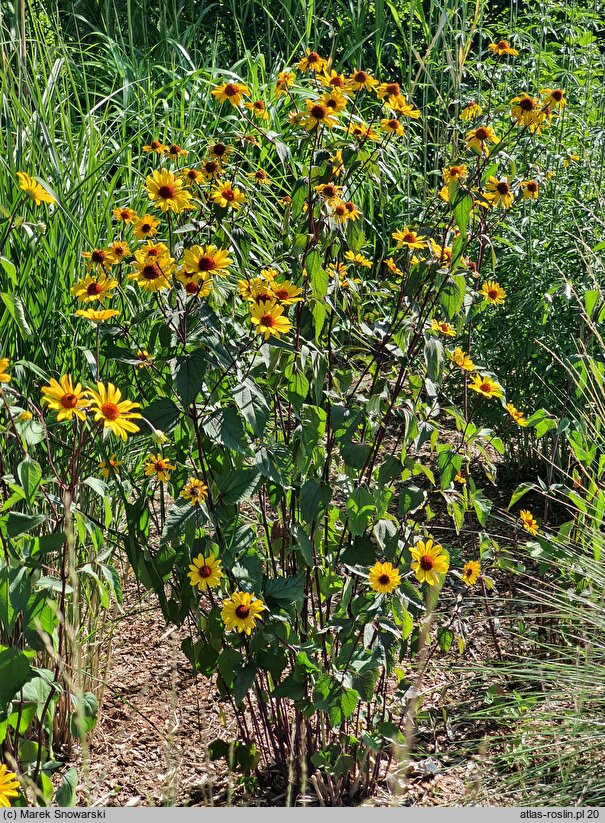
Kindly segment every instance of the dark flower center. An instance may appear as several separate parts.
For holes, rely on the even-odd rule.
[[[323,119],[326,115],[326,110],[324,106],[319,104],[315,104],[311,109],[310,113],[311,113],[312,117],[318,120]]]
[[[225,87],[224,92],[227,96],[233,96],[237,94],[238,93],[238,89],[237,85],[232,83],[228,83]]]
[[[78,399],[76,395],[72,393],[65,393],[61,399],[61,404],[64,408],[68,409],[75,408],[77,405]]]
[[[323,188],[323,195],[328,198],[334,197],[336,195],[336,191],[334,187],[330,184],[326,184]]]
[[[227,151],[227,147],[224,144],[218,143],[213,146],[212,151],[215,155],[220,157],[221,156]]]
[[[91,261],[94,263],[102,263],[105,259],[105,252],[102,250],[94,250],[91,255]]]
[[[563,98],[563,91],[559,89],[557,89],[552,91],[551,95],[554,100],[558,102]]]
[[[274,326],[275,320],[273,316],[269,314],[261,316],[260,322],[264,327],[270,328]]]
[[[428,571],[432,569],[434,565],[434,561],[432,557],[428,555],[424,555],[420,561],[420,566],[423,570]]]
[[[175,190],[173,186],[167,185],[162,185],[158,191],[158,196],[163,199],[172,199],[175,194]]]
[[[520,99],[519,104],[520,108],[525,111],[532,111],[534,108],[534,101],[528,97]]]
[[[391,581],[390,580],[390,576],[386,574],[382,574],[378,579],[379,583],[384,586],[388,585]]]
[[[479,128],[475,130],[475,136],[478,140],[483,141],[487,139],[488,135],[488,133],[486,129],[482,127]]]
[[[162,273],[159,267],[156,263],[152,263],[146,265],[142,270],[142,275],[145,279],[150,280],[154,280],[162,276]]]
[[[313,52],[310,52],[307,58],[307,62],[310,63],[316,63],[320,61],[320,56],[317,52],[311,51]]]
[[[505,40],[500,40],[497,45],[499,49],[505,49],[509,47],[509,45],[507,41]]]
[[[228,188],[228,189],[223,190],[222,194],[225,200],[229,201],[230,202],[234,199],[235,195],[232,189]]]
[[[386,87],[387,94],[390,96],[395,96],[399,95],[400,91],[400,87],[398,83],[389,83]]]
[[[151,142],[151,148],[155,150],[160,148],[162,144],[159,141],[155,140]]]
[[[212,568],[207,565],[203,565],[203,566],[199,568],[199,573],[200,577],[204,578],[208,578],[212,573]]]
[[[502,195],[505,195],[509,193],[510,189],[509,184],[503,181],[498,183],[496,187],[498,192]]]
[[[198,286],[194,281],[190,281],[185,285],[185,289],[188,294],[196,294],[198,291]]]
[[[358,83],[363,83],[367,82],[368,78],[368,76],[365,72],[360,70],[354,76],[354,81]]]
[[[283,300],[288,299],[289,295],[289,293],[287,289],[279,289],[274,292],[274,295],[278,298],[276,299]]]
[[[87,288],[87,295],[91,296],[97,295],[103,292],[103,287],[98,283],[94,282],[89,284]]]
[[[527,190],[531,192],[536,192],[538,189],[538,184],[534,181],[530,181],[527,185]]]
[[[101,405],[101,411],[104,417],[105,418],[111,421],[117,420],[120,415],[120,412],[117,406],[113,403],[108,402]]]
[[[212,257],[208,256],[204,256],[198,259],[198,270],[204,272],[213,270],[216,266],[216,262]]]
[[[154,470],[157,472],[162,472],[166,470],[165,462],[161,461],[156,461],[154,464]]]
[[[141,230],[143,233],[147,233],[151,231],[152,227],[150,223],[143,223],[141,226]]]
[[[250,610],[249,606],[241,604],[235,609],[235,613],[238,618],[242,620],[249,616]]]

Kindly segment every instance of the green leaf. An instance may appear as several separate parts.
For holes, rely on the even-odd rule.
[[[232,405],[215,411],[203,424],[203,430],[210,439],[220,443],[227,448],[247,456],[250,452],[243,423],[236,409]]]
[[[454,452],[449,446],[438,454],[438,464],[440,475],[441,488],[446,489],[451,485],[456,475],[460,470],[462,465],[462,457]]]
[[[219,654],[217,650],[207,643],[200,640],[195,643],[191,637],[185,637],[181,644],[181,649],[191,664],[194,672],[200,672],[209,677],[215,673]]]
[[[72,767],[66,771],[61,785],[57,791],[55,800],[58,807],[64,808],[75,807],[77,799],[76,792],[78,780],[78,770]]]
[[[463,305],[465,296],[466,286],[464,275],[454,275],[450,278],[441,291],[440,298],[440,303],[448,321],[453,320],[459,312]]]
[[[313,479],[308,479],[301,488],[301,513],[304,520],[308,523],[313,523],[318,521],[323,514],[330,501],[332,493],[331,487],[327,484]]]
[[[322,299],[327,295],[329,279],[328,275],[322,266],[322,257],[316,249],[311,249],[305,259],[305,266],[308,275],[313,297],[318,300]]]
[[[17,469],[17,473],[21,484],[25,493],[27,502],[31,504],[35,497],[42,479],[42,471],[40,465],[28,455],[19,465]]]
[[[257,667],[254,662],[249,662],[244,665],[241,664],[236,667],[233,689],[234,697],[237,704],[240,705],[254,683]]]
[[[267,422],[270,416],[270,411],[267,402],[260,389],[250,380],[246,380],[235,387],[233,391],[233,398],[241,413],[244,418],[251,427],[256,437],[261,437]]]
[[[10,511],[7,520],[7,533],[9,537],[15,537],[23,533],[28,532],[36,528],[46,521],[46,516],[42,515],[26,515],[25,513]]]
[[[398,508],[399,514],[404,515],[410,514],[417,510],[425,502],[425,494],[423,490],[414,485],[406,485],[400,492]]]
[[[268,580],[265,589],[265,597],[269,606],[274,603],[279,607],[302,603],[305,599],[305,589],[304,585],[305,579],[304,573],[295,577],[279,577]]]
[[[160,545],[164,545],[175,540],[181,536],[184,531],[189,520],[195,517],[197,509],[199,512],[199,507],[192,505],[190,501],[186,500],[178,500],[172,505],[167,514],[163,530],[160,541]]]
[[[313,545],[311,540],[300,524],[294,524],[293,529],[294,538],[297,546],[300,551],[305,563],[309,568],[313,568],[314,562]]]
[[[301,413],[300,412],[309,390],[309,381],[302,370],[297,370],[290,378],[288,382],[288,399],[297,413]]]
[[[141,433],[146,434],[150,433],[153,428],[163,432],[171,431],[176,425],[179,419],[181,413],[179,409],[173,401],[167,398],[158,398],[151,403],[141,411],[143,419],[140,426]]]
[[[451,629],[443,627],[439,627],[437,630],[437,641],[441,650],[444,652],[448,652],[452,645],[454,637],[454,633]]]
[[[35,674],[31,667],[29,657],[22,651],[13,647],[0,646],[0,713],[5,713],[10,703],[20,690]]]
[[[82,697],[72,694],[71,698],[74,705],[74,710],[71,715],[70,724],[71,733],[74,738],[81,738],[93,730],[97,722],[99,708],[99,704],[98,700],[94,694],[90,692],[85,692]]]
[[[178,393],[184,408],[187,409],[196,399],[201,389],[206,366],[206,361],[202,353],[198,351],[190,354],[176,358],[175,373],[175,382]]]
[[[353,536],[359,536],[363,534],[376,512],[376,507],[372,494],[365,487],[357,487],[349,497],[346,504],[346,508],[349,530]]]
[[[233,505],[244,500],[248,500],[255,492],[261,479],[261,474],[256,468],[246,468],[244,469],[234,470],[222,475],[216,475],[215,480],[220,494],[216,500],[224,505]]]
[[[14,321],[22,336],[28,338],[32,336],[32,331],[27,320],[24,306],[21,298],[13,294],[2,292],[0,298],[4,304],[8,312]]]

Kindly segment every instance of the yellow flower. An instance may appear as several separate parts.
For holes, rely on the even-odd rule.
[[[50,385],[42,387],[42,403],[46,403],[50,410],[58,412],[57,421],[72,420],[75,414],[81,421],[85,420],[85,409],[89,407],[90,402],[80,383],[73,385],[70,374],[61,375],[59,382],[55,378],[50,378]]]
[[[329,162],[331,166],[331,172],[334,177],[340,177],[344,169],[344,163],[342,154],[342,150],[337,150],[334,154],[329,157]]]
[[[284,316],[284,308],[274,300],[253,303],[250,308],[251,318],[251,322],[257,326],[257,332],[263,334],[266,341],[272,335],[278,337],[283,334],[288,333],[291,329],[291,324],[287,317]]]
[[[233,150],[233,148],[224,144],[225,143],[217,142],[209,148],[209,152],[211,156],[221,162],[227,159]]]
[[[410,550],[413,560],[411,567],[414,572],[417,579],[420,583],[425,582],[432,586],[438,584],[438,575],[442,575],[446,574],[449,567],[448,559],[441,545],[434,543],[433,539],[430,538],[425,541],[419,540]]]
[[[136,354],[137,360],[139,361],[136,365],[137,368],[145,368],[150,366],[153,362],[154,358],[145,350],[138,350]]]
[[[524,93],[511,99],[511,114],[517,123],[528,126],[535,122],[537,116],[540,112],[540,105],[536,99]]]
[[[29,411],[25,410],[20,413],[17,418],[18,422],[22,423],[26,423],[33,419],[33,414]]]
[[[480,563],[477,561],[469,561],[463,566],[462,576],[462,580],[465,585],[469,587],[474,585],[478,580],[481,574]]]
[[[7,369],[9,366],[9,358],[0,358],[0,383],[7,383],[11,381],[11,376],[7,373]]]
[[[490,126],[481,126],[469,131],[466,135],[467,147],[474,150],[478,153],[482,153],[489,157],[489,151],[486,145],[485,145],[488,141],[492,143],[497,144],[499,140],[494,131]]]
[[[162,483],[167,483],[170,479],[170,473],[176,468],[170,462],[159,453],[155,455],[152,452],[148,457],[144,469],[145,475],[151,477],[155,476]]]
[[[87,319],[96,325],[103,323],[110,319],[119,315],[121,313],[117,310],[113,309],[93,310],[95,309],[82,309],[75,312],[76,315]]]
[[[469,384],[469,388],[485,397],[489,399],[493,397],[498,398],[502,396],[502,388],[496,382],[486,375],[474,375],[472,379],[473,382]]]
[[[164,212],[170,211],[180,214],[183,210],[193,208],[190,198],[191,196],[182,179],[169,170],[163,169],[154,171],[146,179],[145,188],[149,199]]]
[[[212,94],[221,104],[228,101],[233,107],[238,108],[240,107],[244,96],[249,96],[250,92],[249,88],[245,85],[237,82],[231,82],[217,86],[212,92]]]
[[[400,269],[398,267],[393,259],[394,258],[387,258],[384,262],[387,267],[389,271],[398,276],[403,276],[404,272]]]
[[[429,244],[439,266],[446,269],[451,264],[452,248],[436,242],[431,238],[429,238]],[[411,263],[420,262],[413,257]]]
[[[387,594],[392,592],[401,584],[401,577],[398,569],[395,569],[390,562],[376,562],[369,571],[369,582],[372,589],[377,592],[383,594]]]
[[[300,123],[309,131],[325,125],[331,129],[337,122],[336,118],[331,112],[329,108],[320,100],[313,101],[308,99],[306,102],[307,111],[301,114]]]
[[[541,89],[540,94],[545,95],[542,105],[553,109],[561,109],[566,105],[565,92],[561,89]]]
[[[505,291],[496,281],[489,280],[482,284],[480,292],[488,303],[495,305],[499,305],[503,303],[507,295]]]
[[[468,174],[468,168],[466,164],[460,164],[458,165],[454,165],[442,169],[442,175],[444,183],[447,185],[454,181],[464,182]]]
[[[368,73],[360,69],[354,68],[348,79],[349,90],[356,91],[363,89],[370,92],[374,86],[378,85],[379,81],[374,78]]]
[[[100,248],[92,249],[92,252],[83,252],[82,257],[89,261],[86,267],[87,272],[93,269],[100,271],[106,271],[110,269],[116,261],[110,249]]]
[[[380,126],[383,131],[399,136],[403,136],[405,133],[403,126],[400,121],[396,118],[383,118],[380,122]]]
[[[212,274],[226,275],[229,267],[233,261],[229,258],[229,254],[227,250],[219,248],[213,245],[208,245],[204,247],[196,245],[184,250],[183,261],[183,271],[189,274],[196,274],[205,280]]]
[[[157,261],[162,258],[169,257],[169,250],[165,243],[148,241],[135,252],[135,260],[141,263],[152,262]]]
[[[133,223],[137,218],[137,213],[132,209],[125,207],[117,207],[112,210],[112,213],[115,219],[127,223]]]
[[[496,43],[492,43],[488,45],[488,49],[496,56],[502,56],[507,55],[514,56],[518,56],[519,53],[518,50],[510,46],[507,40],[502,39]]]
[[[526,181],[521,181],[519,185],[522,191],[522,199],[537,199],[539,195],[539,185],[537,181],[533,180]]]
[[[318,53],[307,48],[305,57],[302,58],[299,62],[298,67],[301,72],[305,72],[311,70],[315,72],[319,72],[323,71],[327,64],[326,59],[321,57]]]
[[[390,83],[381,83],[378,87],[376,91],[378,99],[384,100],[387,106],[394,110],[399,110],[403,107],[407,106],[407,101],[405,97],[401,92],[401,88],[398,82],[394,82]]]
[[[134,221],[134,233],[136,238],[140,240],[153,237],[157,232],[158,227],[160,223],[159,219],[149,214],[146,214]]]
[[[398,249],[404,246],[410,249],[423,249],[427,247],[426,238],[409,229],[408,226],[392,233],[393,240],[396,240]]]
[[[467,479],[461,471],[458,471],[454,477],[454,481],[459,483],[463,485],[467,483]]]
[[[159,155],[162,155],[166,153],[169,148],[160,141],[156,140],[152,140],[150,144],[142,147],[143,152],[148,153],[155,153]]]
[[[323,198],[327,203],[331,205],[342,196],[342,188],[331,183],[325,183],[315,186],[314,188]]]
[[[98,468],[103,478],[107,479],[111,476],[117,476],[119,473],[119,469],[122,464],[122,461],[118,461],[114,452],[106,461],[102,461],[98,463]]]
[[[321,102],[331,111],[335,113],[341,113],[346,107],[348,102],[345,96],[337,89],[333,89],[331,92],[324,94],[321,98]]]
[[[8,771],[6,765],[0,763],[0,808],[9,808],[11,804],[10,800],[19,796],[19,784],[16,774]]]
[[[181,174],[181,176],[186,186],[190,186],[203,183],[206,177],[204,171],[194,168],[183,168]],[[218,164],[214,163],[215,168],[219,168]]]
[[[284,305],[290,305],[303,300],[301,296],[303,290],[287,280],[282,281],[281,283],[271,282],[271,292],[272,294],[278,302]]]
[[[248,173],[248,177],[254,182],[259,185],[265,185],[271,182],[269,177],[264,170],[259,168],[256,171]]]
[[[256,620],[263,619],[259,616],[266,609],[265,605],[252,594],[245,592],[235,591],[232,596],[224,601],[221,612],[221,616],[225,624],[227,630],[235,630],[250,635],[256,624]]]
[[[450,353],[450,357],[455,364],[464,371],[472,371],[476,368],[470,356],[459,347],[457,347],[454,351]]]
[[[433,318],[431,319],[430,330],[436,332],[445,336],[456,337],[456,331],[454,327],[450,326],[447,322],[443,321],[439,321]]]
[[[133,410],[141,405],[122,398],[122,392],[111,383],[106,386],[101,382],[97,382],[97,391],[92,390],[88,391],[92,401],[92,410],[95,415],[95,422],[103,421],[104,428],[111,431],[114,435],[125,441],[129,434],[139,431],[139,427],[131,421],[135,419],[140,419],[141,415]]]
[[[167,255],[163,255],[154,259],[145,256],[144,252],[139,251],[135,255],[135,259],[133,263],[135,271],[128,275],[128,279],[134,280],[141,289],[152,292],[157,292],[161,290],[170,288],[170,283],[168,278],[174,269],[175,265],[173,259]]]
[[[345,259],[351,263],[370,269],[373,265],[372,261],[363,255],[349,250],[344,253]]]
[[[28,198],[32,200],[36,206],[43,202],[51,204],[56,203],[55,198],[51,195],[33,178],[23,172],[17,172],[20,188]]]
[[[214,189],[212,193],[213,201],[222,208],[226,208],[231,207],[236,211],[240,209],[241,205],[246,202],[246,195],[237,188],[232,188],[230,184],[228,183]]]
[[[375,131],[371,125],[367,125],[363,123],[350,123],[345,132],[346,136],[350,136],[360,141],[371,140],[377,141],[380,140],[380,135]]]
[[[348,210],[345,202],[340,199],[336,199],[332,205],[332,209],[330,213],[330,217],[335,220],[336,223],[343,225],[351,219],[351,215]]]
[[[523,413],[518,410],[512,403],[506,403],[506,409],[512,418],[519,426],[524,427],[528,425],[528,423]]]
[[[485,198],[489,200],[494,206],[500,205],[504,208],[510,208],[514,203],[514,197],[509,183],[505,180],[499,180],[493,176],[489,178],[486,188]]]
[[[212,291],[213,286],[211,280],[203,281],[197,275],[190,276],[182,272],[177,275],[177,280],[184,285],[184,288],[187,295],[199,299],[207,297]]]
[[[114,241],[108,248],[112,255],[116,263],[121,263],[125,258],[130,256],[131,253],[128,244],[124,241]]]
[[[200,591],[204,591],[209,587],[211,588],[219,586],[223,573],[221,566],[221,561],[211,555],[205,558],[203,554],[199,554],[192,562],[189,566],[188,576],[192,586],[197,586]]]
[[[274,299],[272,291],[272,284],[265,282],[262,278],[255,278],[238,281],[238,288],[241,296],[247,301],[252,302],[270,301]]]
[[[284,71],[278,74],[276,85],[275,94],[277,98],[287,93],[287,90],[294,85],[295,77],[294,72]]]
[[[264,102],[260,100],[257,100],[252,102],[247,102],[245,105],[247,109],[251,112],[253,116],[259,119],[269,120],[269,114],[267,110],[266,106]]]
[[[526,510],[521,510],[519,515],[523,525],[524,529],[533,535],[536,535],[539,529],[538,523],[531,512],[532,511]]]
[[[200,505],[206,498],[208,494],[208,487],[200,480],[196,477],[190,477],[180,495],[184,499],[189,500],[192,506]]]
[[[103,272],[95,277],[88,274],[84,280],[79,281],[71,287],[70,293],[84,303],[89,303],[97,300],[102,301],[106,299],[110,299],[113,295],[113,291],[118,285],[118,281],[112,278],[108,278]]]
[[[361,216],[361,212],[354,203],[350,201],[345,201],[344,205],[347,212],[350,220],[355,221]]]
[[[173,143],[167,149],[166,154],[172,159],[176,159],[180,157],[187,157],[189,153],[186,149],[183,148],[178,145]]]
[[[478,117],[482,115],[482,108],[479,104],[474,101],[470,101],[462,110],[459,115],[460,119],[465,121],[469,121]]]
[[[327,67],[322,74],[319,74],[317,78],[323,86],[331,89],[335,89],[339,91],[344,92],[349,89],[349,84],[347,79],[341,74],[332,69],[328,70]]]

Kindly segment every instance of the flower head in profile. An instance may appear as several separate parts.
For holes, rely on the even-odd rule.
[[[481,574],[480,563],[477,561],[469,561],[463,566],[462,577],[463,583],[468,587],[473,586],[478,580]]]
[[[388,269],[391,273],[401,277],[404,276],[404,272],[398,267],[394,259],[392,257],[384,260],[384,263]]]
[[[161,453],[155,454],[151,453],[148,457],[144,467],[145,475],[149,477],[156,477],[160,483],[165,483],[169,482],[171,473],[175,468],[168,459],[164,457]]]
[[[272,336],[278,337],[291,331],[291,323],[284,314],[284,308],[274,299],[270,299],[272,300],[255,302],[250,305],[251,322],[257,327],[257,332],[264,335],[266,341]]]
[[[54,197],[39,184],[35,179],[23,172],[17,172],[17,175],[21,191],[37,206],[43,203],[53,204],[56,202]]]
[[[460,183],[464,182],[468,174],[468,166],[465,164],[457,164],[442,169],[442,175],[444,183],[447,185],[455,181]]]
[[[103,272],[95,276],[88,274],[83,280],[79,281],[71,287],[70,293],[83,303],[89,303],[95,301],[102,301],[106,299],[110,299],[113,295],[113,291],[118,285],[118,281],[109,277]]]
[[[522,199],[537,199],[539,195],[539,185],[537,181],[533,180],[525,180],[521,181],[519,185],[522,193]]]
[[[537,534],[539,529],[539,525],[537,521],[534,517],[530,510],[521,510],[519,515],[524,529],[528,532],[533,535]]]
[[[0,383],[7,383],[11,381],[11,376],[7,372],[8,367],[10,362],[8,358],[0,358]]]
[[[19,797],[19,790],[20,786],[15,773],[8,771],[8,770],[5,764],[0,764],[0,808],[9,808],[11,804],[11,799]]]
[[[97,382],[96,390],[89,390],[89,395],[91,399],[91,409],[95,416],[95,422],[103,422],[104,429],[109,430],[116,436],[125,441],[129,435],[139,431],[139,427],[131,421],[141,418],[141,414],[132,410],[140,407],[140,404],[122,398],[122,392],[111,383],[106,386],[101,382]]]
[[[82,257],[87,261],[86,271],[94,270],[100,272],[107,271],[113,266],[116,261],[111,250],[107,248],[96,248],[91,251],[82,253]]]
[[[511,47],[508,41],[504,39],[502,39],[497,42],[489,44],[488,47],[489,51],[495,56],[503,56],[507,55],[516,57],[519,53],[517,49]]]
[[[151,238],[157,234],[158,227],[160,223],[159,219],[149,214],[146,214],[141,217],[136,219],[133,226],[135,237],[140,240]]]
[[[187,481],[180,495],[184,499],[189,500],[192,506],[196,506],[201,505],[208,495],[208,488],[205,483],[204,483],[196,477],[190,477]]]
[[[542,106],[549,108],[553,110],[558,109],[562,109],[566,104],[565,92],[561,89],[540,89],[540,94],[545,96],[542,102]]]
[[[479,293],[484,297],[485,301],[493,305],[500,305],[504,302],[507,295],[504,289],[495,281],[489,280],[483,283]]]
[[[278,73],[275,89],[275,96],[278,98],[283,95],[287,94],[289,88],[293,87],[295,80],[295,76],[293,72],[287,71],[283,71]]]
[[[191,202],[191,195],[182,178],[177,176],[171,171],[167,169],[155,170],[146,178],[145,189],[150,200],[164,212],[180,213],[186,209],[194,208]]]
[[[248,173],[248,176],[254,184],[261,185],[261,186],[270,184],[271,181],[266,171],[263,168],[259,168],[254,171]]]
[[[514,196],[510,185],[507,180],[500,180],[493,176],[489,178],[486,188],[485,198],[490,201],[493,206],[501,206],[506,209],[510,208],[514,203]]]
[[[204,591],[208,588],[213,588],[219,586],[223,576],[223,572],[221,566],[221,561],[211,555],[205,558],[203,554],[199,554],[192,562],[189,566],[188,576],[192,586],[197,587],[200,591]]]
[[[319,193],[325,202],[331,205],[337,200],[341,198],[342,192],[342,188],[332,183],[323,183],[314,187],[315,191]]]
[[[368,580],[369,578],[370,587],[375,591],[382,594],[387,594],[392,592],[401,584],[401,577],[398,569],[394,568],[390,562],[377,562],[370,568]]]
[[[446,553],[441,545],[434,543],[433,539],[430,538],[425,541],[419,540],[410,550],[413,560],[410,566],[414,572],[417,579],[420,583],[425,582],[432,586],[437,584],[439,580],[438,576],[446,574],[449,567],[449,562]]]
[[[256,621],[262,619],[261,614],[266,608],[264,604],[256,598],[254,593],[235,591],[232,596],[224,601],[222,606],[221,615],[227,630],[233,630],[250,635],[256,625]]]
[[[511,115],[517,124],[528,126],[535,122],[541,109],[540,104],[537,99],[525,93],[511,99]]]
[[[397,110],[407,105],[407,101],[401,90],[400,84],[396,82],[392,82],[388,83],[382,83],[378,85],[376,92],[378,99],[384,100],[384,102],[390,109]]]
[[[187,150],[175,143],[171,143],[167,148],[166,155],[174,160],[182,157],[184,158],[188,156],[189,152]]]
[[[502,396],[502,389],[499,384],[487,375],[479,375],[477,374],[473,376],[472,381],[469,385],[469,388],[488,399],[494,398],[498,398]]]
[[[88,320],[95,325],[99,325],[106,322],[120,314],[119,310],[113,309],[104,309],[100,310],[90,309],[80,309],[75,312],[76,315]]]
[[[479,154],[484,154],[486,157],[489,156],[489,150],[486,143],[490,142],[496,144],[500,141],[491,126],[480,126],[466,133],[467,147],[475,151]]]
[[[211,91],[212,95],[222,104],[228,101],[235,109],[241,106],[244,96],[249,96],[250,92],[249,88],[244,84],[232,81],[218,86]]]
[[[289,280],[285,280],[279,283],[275,282],[271,282],[270,287],[270,291],[272,295],[277,301],[283,305],[290,305],[299,302],[303,302],[302,289],[293,284]]]
[[[481,115],[483,111],[481,105],[474,101],[470,101],[461,111],[459,117],[464,121],[469,121],[475,119]]]
[[[407,227],[396,231],[391,234],[396,243],[398,248],[406,247],[409,249],[422,249],[427,248],[426,237],[418,234]]]
[[[453,363],[463,370],[469,372],[475,370],[475,365],[470,356],[459,347],[457,347],[454,351],[450,353],[450,357]]]
[[[385,118],[381,119],[380,124],[380,128],[387,133],[398,136],[403,136],[405,133],[405,131],[401,121],[394,117],[389,118]]]
[[[321,102],[333,113],[338,114],[345,110],[348,102],[346,97],[337,88],[333,88],[321,97]]]
[[[81,420],[85,420],[85,410],[91,405],[86,392],[78,382],[74,387],[70,374],[65,374],[60,377],[59,381],[53,378],[50,379],[50,385],[42,387],[42,403],[47,404],[50,410],[57,412],[57,420],[60,422],[64,420],[72,420],[75,415]]]
[[[241,205],[246,202],[246,195],[237,187],[232,187],[230,183],[226,183],[215,188],[212,193],[213,201],[221,208],[231,208],[236,211],[240,210]]]
[[[183,168],[181,172],[181,176],[186,186],[190,187],[196,185],[203,183],[205,179],[205,175],[202,170],[195,168]],[[214,167],[218,168],[218,164],[216,162]]]
[[[310,70],[317,73],[323,71],[327,65],[327,61],[316,52],[307,48],[305,56],[298,62],[298,67],[301,72],[305,72]]]
[[[350,263],[366,268],[371,269],[373,264],[371,260],[361,253],[355,252],[351,250],[347,250],[344,255],[345,260],[346,260]]]
[[[521,427],[526,427],[528,424],[527,420],[522,412],[517,409],[512,403],[507,403],[505,407],[512,419]]]
[[[154,153],[158,155],[163,155],[168,151],[168,147],[158,140],[153,140],[147,145],[143,145],[142,149],[144,153]]]
[[[104,479],[109,479],[110,477],[119,475],[119,471],[122,464],[122,461],[117,460],[115,453],[112,453],[108,459],[98,463],[98,468],[101,474]]]
[[[452,337],[456,337],[456,329],[445,321],[440,321],[432,317],[430,327],[430,331],[435,332],[444,336]]]
[[[117,207],[112,210],[112,214],[115,219],[120,222],[129,223],[134,223],[138,216],[136,212],[132,209],[127,207]]]
[[[253,117],[266,121],[269,120],[269,113],[265,104],[262,100],[256,100],[245,104],[247,109],[249,110]]]

